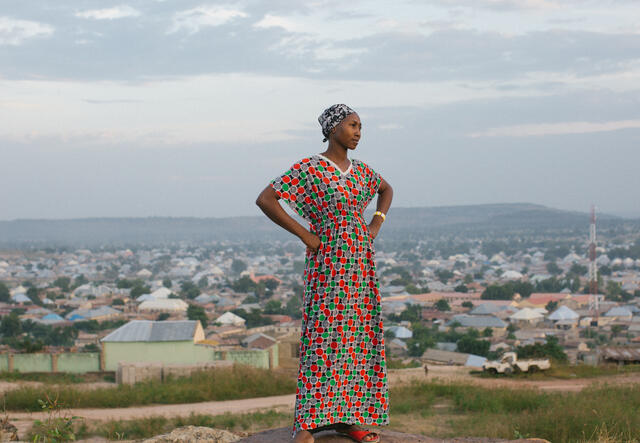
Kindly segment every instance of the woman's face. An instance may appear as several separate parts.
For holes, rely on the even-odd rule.
[[[357,113],[352,113],[345,118],[335,129],[333,136],[334,141],[346,148],[353,150],[356,148],[361,136],[362,125],[359,117]]]

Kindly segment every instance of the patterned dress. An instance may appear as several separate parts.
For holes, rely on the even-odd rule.
[[[343,172],[328,158],[318,154],[298,161],[286,172],[272,181],[271,185],[279,197],[310,224],[310,230],[322,240],[317,254],[307,253],[305,260],[302,332],[293,435],[300,430],[308,430],[334,423],[373,425],[387,425],[389,421],[387,379],[379,287],[374,261],[375,253],[363,212],[377,192],[381,181],[380,175],[361,161],[353,159],[348,170]]]

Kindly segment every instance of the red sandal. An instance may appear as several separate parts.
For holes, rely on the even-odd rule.
[[[379,443],[380,441],[379,435],[376,432],[364,430],[352,430],[350,431],[338,431],[339,434],[350,437],[350,438],[359,443]],[[365,440],[364,438],[370,435],[374,435],[376,438],[372,440]]]

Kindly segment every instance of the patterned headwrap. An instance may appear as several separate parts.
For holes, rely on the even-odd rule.
[[[326,142],[332,129],[339,125],[341,121],[349,115],[356,112],[345,104],[335,104],[323,111],[323,113],[317,118],[322,128],[322,132],[325,137],[322,142]]]

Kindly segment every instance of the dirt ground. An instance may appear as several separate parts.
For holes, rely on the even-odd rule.
[[[138,406],[126,408],[100,409],[72,409],[65,411],[68,415],[79,416],[91,421],[100,420],[128,420],[154,416],[177,417],[193,414],[216,415],[227,413],[241,413],[274,408],[285,410],[293,410],[295,399],[294,394],[278,396],[238,400],[205,402],[188,404]],[[571,380],[531,380],[499,378],[484,378],[471,375],[468,368],[452,366],[429,366],[427,376],[422,368],[389,371],[389,382],[391,386],[418,380],[449,381],[470,383],[486,387],[530,388],[551,391],[578,391],[593,384],[623,384],[640,383],[640,374],[630,374]],[[45,418],[44,414],[39,412],[30,413],[8,412],[10,422],[17,426],[20,436],[24,436],[35,420]],[[40,382],[0,382],[0,393],[22,386],[41,386]],[[95,389],[96,387],[115,386],[111,383],[100,382],[88,384],[74,384],[73,386],[82,389]]]

